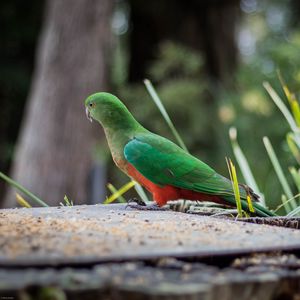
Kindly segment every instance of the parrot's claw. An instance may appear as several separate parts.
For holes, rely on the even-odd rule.
[[[141,199],[136,198],[134,197],[135,198],[131,198],[127,201],[127,205],[126,207],[131,203],[133,202],[140,206],[147,206],[145,202]]]
[[[125,209],[129,207],[129,208],[138,210],[151,211],[165,211],[170,209],[160,207],[155,203],[148,205],[146,205],[146,204],[143,200],[135,198],[131,198],[133,199],[129,199],[127,204],[125,208]],[[131,203],[133,202],[137,204],[135,204]]]

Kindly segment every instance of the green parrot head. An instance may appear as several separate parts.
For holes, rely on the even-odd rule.
[[[90,95],[85,101],[86,115],[91,122],[93,118],[94,119],[101,123],[104,128],[120,128],[137,123],[124,104],[115,96],[109,93],[104,92],[100,92]]]

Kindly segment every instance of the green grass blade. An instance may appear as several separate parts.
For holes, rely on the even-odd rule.
[[[282,187],[288,199],[289,198],[293,198],[293,195],[291,190],[286,179],[280,164],[274,150],[268,137],[263,137],[263,142],[267,151],[269,157],[276,173]],[[287,203],[284,206],[286,211],[290,213],[291,209],[289,203]],[[295,200],[290,203],[293,209],[297,207]]]
[[[107,187],[110,191],[113,195],[114,194],[118,192],[118,191],[110,182],[109,184],[108,182]],[[118,202],[125,203],[127,202],[123,196],[121,194],[117,199],[120,201]]]
[[[241,171],[247,185],[249,186],[253,189],[255,193],[259,194],[260,198],[260,202],[265,208],[265,201],[263,193],[261,193],[256,182],[254,177],[247,160],[243,152],[238,143],[237,138],[237,131],[235,127],[231,127],[229,130],[229,135],[231,142],[232,148],[236,159]]]
[[[19,205],[21,205],[21,206],[26,208],[30,208],[32,207],[20,194],[16,193],[16,199]]]
[[[277,207],[274,211],[275,214],[279,209],[280,209],[285,206],[286,203],[289,203],[295,199],[299,197],[300,197],[300,193],[297,194],[293,196],[293,197],[287,200],[287,199],[286,197],[285,201],[282,201],[283,203]]]
[[[163,116],[170,129],[181,148],[188,152],[188,150],[180,136],[176,129],[167,112],[161,100],[155,90],[151,82],[147,79],[145,79],[144,82],[145,85],[147,90],[155,103]]]
[[[68,199],[67,195],[64,195],[64,202],[60,202],[61,207],[62,206],[66,206],[70,207],[74,206],[74,205],[73,201]]]
[[[299,104],[295,98],[293,96],[292,100],[291,104],[290,104],[293,115],[295,120],[298,127],[300,126],[300,109]]]
[[[42,206],[47,207],[49,206],[43,201],[28,190],[12,179],[4,174],[5,173],[0,172],[0,178],[1,178],[5,181],[10,185],[14,187],[19,190],[19,191],[23,193],[30,199],[34,202]]]
[[[297,186],[298,191],[300,192],[300,175],[298,171],[297,171],[295,167],[290,167],[289,170],[292,176],[296,186]]]
[[[145,203],[149,203],[150,202],[144,190],[140,184],[136,183],[135,187],[134,185],[136,191],[139,196]]]
[[[298,207],[294,209],[290,212],[287,214],[287,218],[288,217],[300,216],[300,206],[298,206]]]
[[[289,125],[292,130],[296,135],[295,138],[296,138],[296,142],[299,148],[300,148],[300,140],[298,136],[300,132],[298,127],[292,115],[282,100],[268,82],[264,82],[263,85],[269,94],[271,98],[280,110],[286,119],[289,124]]]
[[[291,93],[280,72],[278,71],[277,73],[283,89],[287,99],[288,99],[292,113],[293,113],[294,119],[298,127],[300,126],[300,107],[298,102],[295,96],[295,94]]]
[[[232,162],[229,158],[226,158],[226,161],[230,177],[233,189],[236,202],[237,209],[238,213],[238,217],[243,217],[243,213],[240,195],[239,187],[237,178],[236,171],[235,167]]]
[[[255,213],[255,209],[254,209],[250,194],[248,192],[247,195],[247,202],[249,210],[251,213]]]
[[[299,165],[300,163],[300,152],[298,147],[295,141],[295,134],[291,132],[289,132],[286,136],[286,140],[289,148],[294,157],[298,163]]]
[[[137,183],[134,181],[130,181],[124,185],[118,190],[117,190],[109,197],[103,202],[103,204],[107,204],[111,203],[121,196],[134,186]]]

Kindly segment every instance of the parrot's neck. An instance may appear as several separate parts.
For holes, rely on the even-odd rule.
[[[125,160],[124,153],[124,149],[125,145],[139,133],[146,132],[147,130],[141,126],[138,122],[136,122],[135,126],[125,128],[121,128],[115,129],[117,128],[104,127],[104,129],[108,144],[114,161],[117,165],[120,168],[126,173],[127,173],[125,169],[126,167],[124,164]]]
[[[131,114],[126,107],[122,104],[123,105],[116,106],[112,108],[108,108],[105,110],[100,110],[96,112],[94,118],[99,121],[104,129],[105,133],[112,156],[117,166],[121,168],[125,172],[124,168],[126,167],[120,165],[120,163],[125,164],[125,158],[123,153],[125,145],[139,133],[146,132],[148,131],[140,125]]]

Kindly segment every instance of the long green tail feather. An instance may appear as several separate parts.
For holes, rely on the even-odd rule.
[[[255,209],[255,213],[257,216],[264,217],[277,216],[276,214],[270,211],[256,202],[252,202],[253,206]],[[222,198],[234,206],[236,205],[236,202],[234,196],[223,196]],[[248,204],[247,201],[243,200],[241,200],[242,205],[242,209],[247,212],[249,212]]]
[[[257,215],[264,217],[273,216],[277,216],[277,215],[264,207],[259,204],[254,202],[253,205],[256,211]],[[246,209],[248,207],[247,203],[243,203],[246,205]],[[243,208],[244,210],[244,207]]]

